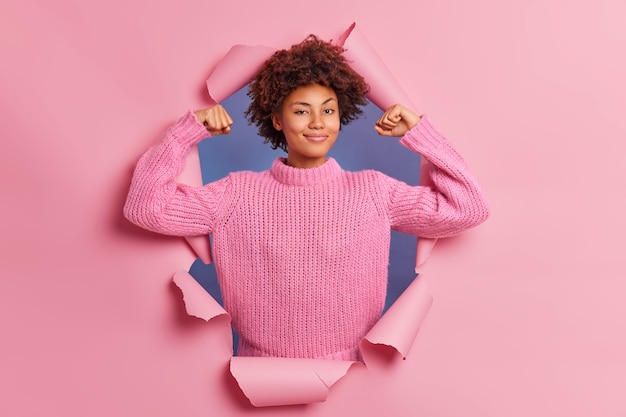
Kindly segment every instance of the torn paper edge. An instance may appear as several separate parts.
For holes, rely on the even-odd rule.
[[[244,394],[253,406],[260,407],[306,404],[325,401],[332,386],[347,374],[352,367],[362,365],[358,362],[346,361],[335,361],[320,359],[279,358],[275,357],[240,357],[236,356],[231,358],[230,371]]]
[[[243,393],[254,406],[259,407],[302,404],[325,401],[331,386],[346,375],[354,365],[364,365],[360,362],[312,359],[264,357],[243,357],[233,356],[230,363],[230,371]],[[432,303],[432,296],[430,290],[423,277],[417,277],[367,334],[360,345],[365,366],[372,357],[380,354],[380,348],[397,352],[402,358],[406,358]],[[214,298],[187,272],[179,271],[174,276],[174,282],[182,292],[186,310],[189,315],[208,321],[221,317],[227,317],[230,324],[230,316]]]

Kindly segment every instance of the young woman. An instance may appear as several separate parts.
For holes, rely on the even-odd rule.
[[[433,186],[410,186],[376,171],[346,172],[328,153],[337,139],[342,126],[357,118],[366,102],[367,84],[347,63],[340,48],[311,35],[301,43],[276,53],[266,62],[250,86],[251,104],[246,114],[274,149],[283,148],[288,156],[277,158],[267,172],[236,172],[200,188],[176,183],[190,147],[209,135],[229,134],[233,121],[221,105],[186,113],[166,134],[162,142],[149,150],[138,162],[124,210],[125,216],[137,225],[159,233],[184,236],[212,234],[214,259],[225,305],[240,336],[239,355],[359,360],[358,343],[381,316],[385,298],[391,229],[424,237],[448,237],[483,222],[488,216],[487,206],[477,183],[460,156],[443,136],[424,118],[399,103],[387,109],[373,127],[382,136],[401,137],[400,143],[431,161]]]

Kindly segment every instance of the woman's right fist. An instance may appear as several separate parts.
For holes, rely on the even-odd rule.
[[[211,135],[218,135],[230,133],[231,129],[230,127],[234,122],[227,112],[221,105],[218,104],[212,107],[195,111],[194,113],[198,122],[204,125]]]

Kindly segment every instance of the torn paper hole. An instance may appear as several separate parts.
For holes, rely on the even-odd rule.
[[[352,366],[363,366],[360,362],[339,361],[314,359],[245,357],[231,357],[230,370],[243,392],[252,404],[259,407],[310,403],[324,401],[331,386],[346,374]],[[364,362],[381,352],[381,348],[392,349],[401,357],[405,358],[432,303],[432,296],[423,277],[417,277],[365,337],[360,346]],[[364,77],[370,85],[369,99],[382,110],[399,101],[415,107],[362,34],[353,23],[336,42],[346,48],[346,56],[351,66]],[[219,62],[206,81],[211,102],[219,103],[247,84],[256,73],[262,64],[276,50],[270,47],[235,45]],[[229,314],[188,273],[178,272],[173,280],[183,293],[187,313],[207,321]],[[191,237],[186,239],[205,264],[211,262],[211,254],[208,237]],[[416,254],[416,268],[426,260],[436,240],[419,238]],[[186,180],[200,182],[202,177],[192,171]],[[421,182],[428,182],[428,176],[422,173]]]

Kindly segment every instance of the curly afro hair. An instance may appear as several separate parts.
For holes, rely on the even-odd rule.
[[[333,89],[338,99],[339,112],[341,125],[345,125],[358,118],[362,113],[360,106],[366,105],[367,101],[365,96],[369,88],[363,77],[354,71],[348,64],[343,54],[343,48],[322,40],[311,34],[305,40],[287,50],[278,50],[264,63],[259,72],[250,84],[248,94],[252,101],[245,114],[250,124],[254,123],[259,129],[259,134],[265,138],[265,143],[271,143],[273,149],[280,148],[287,152],[287,143],[283,132],[275,129],[271,119],[272,115],[280,111],[284,100],[291,92],[299,87],[312,84],[318,84]]]

